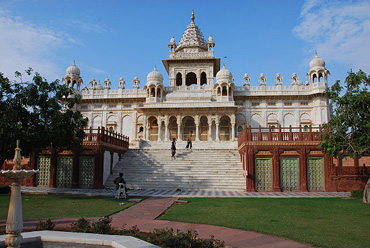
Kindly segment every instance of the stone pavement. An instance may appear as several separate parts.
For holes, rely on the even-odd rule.
[[[220,190],[216,191],[202,190],[179,190],[181,191],[173,190],[128,190],[128,194],[131,196],[144,196],[167,197],[221,197],[244,198],[308,198],[331,197],[350,197],[350,192],[252,192],[230,191],[226,191]],[[76,195],[99,196],[115,196],[115,189],[87,189],[65,188],[34,187],[22,187],[22,193],[39,194],[61,194]]]

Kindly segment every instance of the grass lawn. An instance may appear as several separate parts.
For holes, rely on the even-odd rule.
[[[162,218],[164,220],[208,224],[253,231],[286,238],[320,247],[349,247],[353,248],[358,247],[370,247],[370,204],[363,204],[359,199],[323,198],[281,198],[277,199],[269,198],[186,198],[189,204],[178,204],[172,207]]]
[[[50,218],[73,217],[101,217],[115,213],[131,206],[135,204],[124,199],[115,199],[112,197],[100,197],[78,196],[48,195],[22,195],[23,217],[25,219]],[[7,217],[10,195],[0,195],[0,219],[4,221]],[[122,201],[126,205],[119,205]]]

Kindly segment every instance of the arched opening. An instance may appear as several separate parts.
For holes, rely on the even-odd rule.
[[[149,91],[151,91],[150,95],[152,96],[150,97],[155,97],[155,88],[151,88],[151,90]]]
[[[206,116],[202,116],[200,120],[200,140],[203,141],[207,141],[208,139],[208,131],[209,127],[207,118]]]
[[[178,129],[177,118],[175,116],[171,116],[169,120],[169,126],[170,140],[173,140],[173,138],[178,138]]]
[[[138,131],[137,136],[137,138],[144,138],[144,119],[143,115],[141,115],[137,117],[137,126],[136,126]]]
[[[309,126],[308,125],[304,125],[304,132],[308,132],[309,130]]]
[[[221,95],[221,91],[219,86],[217,89],[217,96],[220,96]]]
[[[73,79],[73,81],[72,86],[73,88],[76,83],[75,79],[74,81]]]
[[[207,84],[207,77],[205,72],[202,72],[201,75],[201,83],[200,81],[201,85]]]
[[[139,128],[139,133],[141,133],[145,130],[144,129],[141,125]]]
[[[227,88],[228,87],[224,86],[222,88],[222,96],[227,96]]]
[[[157,141],[158,139],[158,124],[157,119],[153,116],[152,116],[148,119],[149,127],[149,140],[152,141]]]
[[[192,131],[192,140],[194,140],[195,129],[196,129],[195,123],[193,118],[189,116],[186,116],[183,120],[183,140],[187,140],[186,139],[190,134]]]
[[[159,87],[157,90],[157,98],[160,98],[161,96],[161,90]]]
[[[197,84],[197,78],[195,73],[191,72],[187,74],[186,77],[186,86],[189,86],[193,84]]]
[[[230,118],[227,116],[223,116],[220,120],[219,131],[220,137],[220,141],[229,141],[230,139],[230,126],[231,128],[230,122]]]
[[[312,79],[312,83],[315,83],[317,80],[317,75],[315,74],[313,74]]]
[[[71,80],[67,80],[67,83],[68,87],[70,83],[71,85]]]
[[[179,73],[177,73],[176,78],[176,86],[181,86],[182,84],[182,75],[179,71]]]

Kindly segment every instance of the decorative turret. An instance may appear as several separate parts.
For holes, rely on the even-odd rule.
[[[132,82],[134,83],[133,88],[139,89],[140,88],[139,83],[140,85],[140,81],[136,75]]]
[[[197,26],[194,21],[195,20],[194,11],[192,13],[191,22],[187,27],[177,47],[176,51],[180,50],[187,47],[196,47],[201,48],[205,50],[207,50],[207,46],[202,33]]]
[[[213,40],[212,36],[210,35],[208,39],[207,46],[208,50],[213,50],[213,49],[215,46],[215,42]]]
[[[124,87],[125,83],[125,81],[122,76],[121,78],[120,76],[118,88],[121,89],[125,89],[125,85]]]
[[[148,74],[147,77],[147,83],[144,87],[143,89],[147,92],[147,97],[146,102],[161,102],[163,99],[163,94],[165,89],[163,85],[163,78],[162,74],[158,71],[157,72],[156,66],[155,66],[153,71]]]
[[[80,76],[80,70],[76,65],[74,60],[73,63],[73,64],[66,69],[66,75],[62,78],[62,82],[64,82],[66,86],[74,88],[75,84],[78,91],[80,88],[81,83],[83,83],[83,79]]]
[[[246,86],[250,86],[250,82],[251,78],[249,77],[248,73],[245,73],[243,78],[244,84],[242,85]]]
[[[283,77],[279,74],[281,73],[277,73],[275,79],[274,77],[275,81],[275,84],[276,86],[284,84],[282,82]]]
[[[216,92],[217,100],[220,101],[232,101],[233,99],[233,91],[235,88],[235,84],[233,83],[234,79],[231,72],[223,65],[223,67],[216,75],[216,84],[214,85],[214,89]]]
[[[304,84],[299,80],[299,78],[296,73],[293,73],[291,78],[290,78],[292,82],[291,84],[292,86],[296,85],[300,86]]]
[[[267,79],[264,74],[265,73],[261,73],[259,78],[258,79],[259,83],[260,81],[260,86],[265,86],[266,85],[266,81]]]
[[[176,47],[177,47],[174,37],[172,37],[168,46],[170,50],[171,51],[175,51]]]
[[[325,61],[319,57],[315,50],[315,57],[310,61],[309,66],[310,68],[308,73],[307,74],[308,78],[309,76],[309,83],[314,84],[312,83],[321,82],[327,83],[327,75],[330,75],[330,73],[325,67]]]
[[[110,89],[111,81],[110,82],[109,78],[106,78],[104,82],[104,87],[102,88],[106,89]]]

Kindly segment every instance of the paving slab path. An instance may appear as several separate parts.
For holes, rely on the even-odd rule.
[[[240,230],[217,226],[200,224],[194,224],[177,222],[160,220],[156,219],[175,203],[178,198],[176,197],[151,197],[129,208],[111,216],[112,218],[112,226],[118,228],[122,228],[122,226],[129,228],[136,225],[141,231],[151,232],[155,229],[166,228],[172,228],[175,230],[186,231],[190,229],[197,231],[200,238],[209,239],[212,234],[215,239],[224,241],[228,247],[239,248],[249,247],[262,248],[272,248],[276,247],[283,248],[296,248],[309,247],[308,245],[267,235],[254,232]]]

